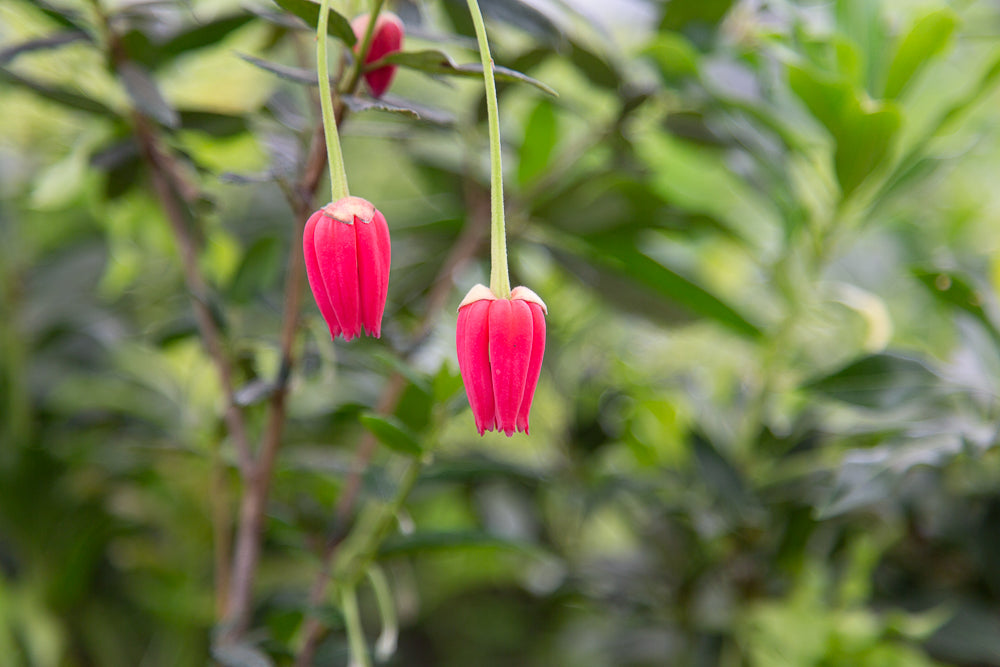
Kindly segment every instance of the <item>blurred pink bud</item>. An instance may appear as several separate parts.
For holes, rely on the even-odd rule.
[[[387,295],[391,255],[389,230],[384,216],[369,202],[361,198],[349,196],[325,206],[310,217],[304,228],[303,249],[310,289],[334,339],[340,333],[348,342],[363,331],[377,338],[381,332],[381,323]]]
[[[365,65],[379,60],[389,54],[401,50],[404,34],[404,26],[400,19],[394,14],[390,12],[381,12],[377,18],[370,48],[365,59]],[[373,96],[379,98],[389,89],[397,68],[395,65],[387,65],[364,73],[364,77]],[[369,23],[370,18],[369,14],[364,14],[354,19],[351,24],[358,41],[354,48],[356,53],[360,47]]]
[[[487,430],[503,431],[509,437],[516,431],[528,433],[528,417],[539,376],[545,347],[545,316],[547,308],[540,298],[527,287],[515,287],[509,299],[498,299],[485,285],[475,285],[459,307],[456,338],[459,367],[480,436]]]

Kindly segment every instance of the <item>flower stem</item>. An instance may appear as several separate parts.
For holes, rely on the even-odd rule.
[[[340,597],[349,644],[350,652],[350,667],[371,667],[371,663],[362,629],[355,586],[352,582],[349,586],[342,587]]]
[[[498,104],[493,69],[493,63],[488,44],[484,22],[477,0],[467,0],[468,5],[475,28],[484,73],[490,146],[491,184],[491,266],[490,289],[498,298],[509,298],[511,291],[507,260],[503,192],[501,151]]]
[[[329,17],[329,0],[321,0],[319,19],[317,29],[317,70],[322,117],[327,150],[331,184],[331,201],[337,201],[349,195],[349,191],[333,106],[328,69],[327,46],[328,38],[327,29]]]
[[[346,84],[341,89],[349,92],[355,89],[365,69],[365,60],[371,47],[378,17],[384,4],[384,0],[373,0],[371,12],[369,14],[369,20],[364,34],[355,49],[355,55],[354,64],[346,81]]]

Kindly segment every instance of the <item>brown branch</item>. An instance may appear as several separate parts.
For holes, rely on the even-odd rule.
[[[471,212],[469,222],[452,247],[428,294],[425,311],[414,338],[423,338],[432,327],[434,318],[446,301],[452,287],[452,277],[474,256],[486,237],[489,223],[489,196],[476,197],[467,191]],[[363,475],[376,449],[377,441],[370,433],[365,433],[360,440],[354,462],[336,507],[333,529],[324,546],[319,571],[310,590],[309,609],[314,610],[319,606],[325,595],[337,549],[349,533],[349,522],[359,495]],[[308,667],[312,665],[315,652],[324,634],[325,627],[313,612],[308,618],[303,631],[304,641],[295,663],[295,667]],[[398,372],[393,374],[384,389],[376,406],[376,413],[390,414],[396,407],[405,387],[405,378]]]
[[[179,250],[184,278],[191,300],[199,333],[207,351],[215,367],[226,402],[224,417],[235,447],[240,469],[246,475],[252,467],[252,455],[243,414],[234,399],[233,368],[224,348],[222,336],[208,306],[208,290],[198,263],[197,248],[188,228],[187,217],[179,200],[178,187],[183,181],[170,169],[177,164],[163,157],[155,132],[147,120],[139,112],[133,112],[133,120],[141,154],[150,167],[154,189],[165,212]]]

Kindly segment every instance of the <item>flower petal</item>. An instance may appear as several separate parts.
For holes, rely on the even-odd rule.
[[[349,224],[327,217],[317,225],[315,235],[316,254],[323,280],[333,308],[337,315],[345,340],[349,341],[361,333],[358,280],[357,242],[354,224]]]
[[[380,337],[382,318],[387,296],[389,274],[391,259],[391,249],[388,226],[383,215],[376,210],[373,219],[367,223],[356,218],[354,226],[356,233],[361,324],[370,336]]]
[[[490,340],[489,336],[490,300],[481,300],[459,308],[456,333],[456,347],[460,371],[479,434],[495,429],[495,405],[489,354]]]
[[[528,303],[518,300],[500,299],[490,302],[489,319],[489,354],[496,408],[497,428],[510,436],[515,431],[519,409],[524,391],[531,353],[532,337],[532,316]]]
[[[528,303],[532,319],[531,350],[524,390],[518,413],[516,426],[517,430],[529,433],[528,421],[530,410],[541,369],[545,346],[546,327],[543,307],[536,303]]]
[[[319,210],[310,217],[305,225],[303,237],[303,254],[310,288],[319,309],[330,330],[331,338],[334,338],[342,332],[335,312],[322,277],[315,247],[315,232],[318,222],[330,220],[323,217],[323,211]]]

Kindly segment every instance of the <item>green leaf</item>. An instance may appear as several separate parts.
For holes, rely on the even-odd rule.
[[[12,45],[0,50],[0,64],[6,64],[12,61],[21,54],[43,50],[52,49],[81,40],[89,40],[89,35],[81,30],[67,30],[43,37],[29,40]]]
[[[40,83],[26,78],[4,68],[0,68],[0,80],[9,83],[26,88],[44,98],[71,108],[109,117],[116,117],[117,115],[113,110],[102,103],[87,97],[59,88]]]
[[[929,13],[916,21],[909,32],[900,43],[891,61],[884,91],[884,97],[891,99],[898,97],[924,66],[934,57],[946,48],[957,25],[957,18],[952,10],[946,8]]]
[[[407,555],[432,551],[451,550],[475,548],[501,549],[523,552],[537,552],[539,548],[528,543],[511,540],[479,531],[421,531],[406,535],[396,535],[385,540],[378,551],[381,557]]]
[[[883,105],[871,111],[864,110],[859,106],[850,110],[845,116],[841,132],[837,136],[837,145],[834,158],[837,177],[844,196],[848,196],[862,184],[872,173],[885,164],[891,153],[902,119],[900,112],[895,106]]]
[[[278,76],[283,79],[297,83],[314,86],[318,85],[318,78],[317,73],[313,70],[285,65],[268,61],[245,54],[237,53],[240,58],[255,66]]]
[[[234,300],[240,302],[246,302],[254,296],[272,286],[277,279],[281,269],[283,258],[282,247],[278,240],[272,237],[265,237],[258,240],[246,251],[229,287],[228,294]]]
[[[118,72],[128,94],[138,110],[149,117],[170,128],[175,128],[179,126],[180,120],[178,113],[165,99],[160,92],[155,82],[147,71],[135,63],[125,62],[118,67]]]
[[[850,363],[828,375],[807,382],[803,387],[830,397],[862,408],[885,410],[897,408],[929,392],[938,386],[939,378],[928,366],[916,359],[891,353],[882,353],[867,356]]]
[[[231,33],[253,20],[253,15],[243,13],[219,18],[204,24],[198,25],[173,37],[159,48],[160,62],[163,62],[175,56],[194,50],[218,44],[222,40]]]
[[[439,50],[424,50],[422,51],[401,51],[392,53],[366,66],[366,70],[373,70],[383,66],[392,64],[433,74],[468,77],[483,77],[482,64],[474,63],[459,65],[454,62],[450,56]],[[543,83],[525,74],[505,67],[494,65],[494,77],[498,81],[527,83],[552,96],[558,96],[555,90]]]
[[[915,268],[912,273],[928,291],[937,299],[943,303],[959,308],[972,316],[986,326],[988,331],[996,340],[1000,341],[1000,330],[996,327],[984,308],[985,296],[983,291],[977,288],[965,277],[956,272],[930,269],[926,268]]]
[[[418,456],[423,452],[418,440],[407,427],[394,417],[368,413],[360,416],[361,423],[367,429],[383,444],[393,450],[403,454]]]
[[[667,32],[656,36],[642,52],[651,58],[657,66],[661,75],[666,81],[670,82],[683,77],[697,74],[699,67],[699,54],[692,44],[679,33]]]
[[[348,95],[342,95],[341,99],[350,110],[356,113],[370,110],[381,111],[398,114],[440,125],[453,125],[454,117],[448,113],[439,109],[430,108],[412,101],[395,96],[388,96],[378,99]]]
[[[572,246],[572,251],[591,263],[609,268],[662,298],[680,305],[692,312],[716,321],[739,335],[754,338],[761,336],[762,332],[749,319],[697,284],[639,250],[631,238],[621,233],[612,233],[583,238],[578,245],[566,238],[551,247],[557,256]]]
[[[524,185],[542,173],[548,165],[558,139],[557,117],[553,103],[548,99],[541,99],[532,111],[527,120],[525,127],[525,132],[519,156],[517,178],[520,185]]]
[[[617,91],[622,82],[622,76],[609,62],[590,50],[585,48],[576,42],[571,42],[569,57],[570,61],[595,85]]]
[[[315,30],[318,26],[320,5],[310,0],[273,0],[279,7],[299,17]],[[344,42],[347,46],[352,47],[356,44],[357,40],[349,21],[342,15],[331,9],[329,13],[328,28],[328,34]]]

